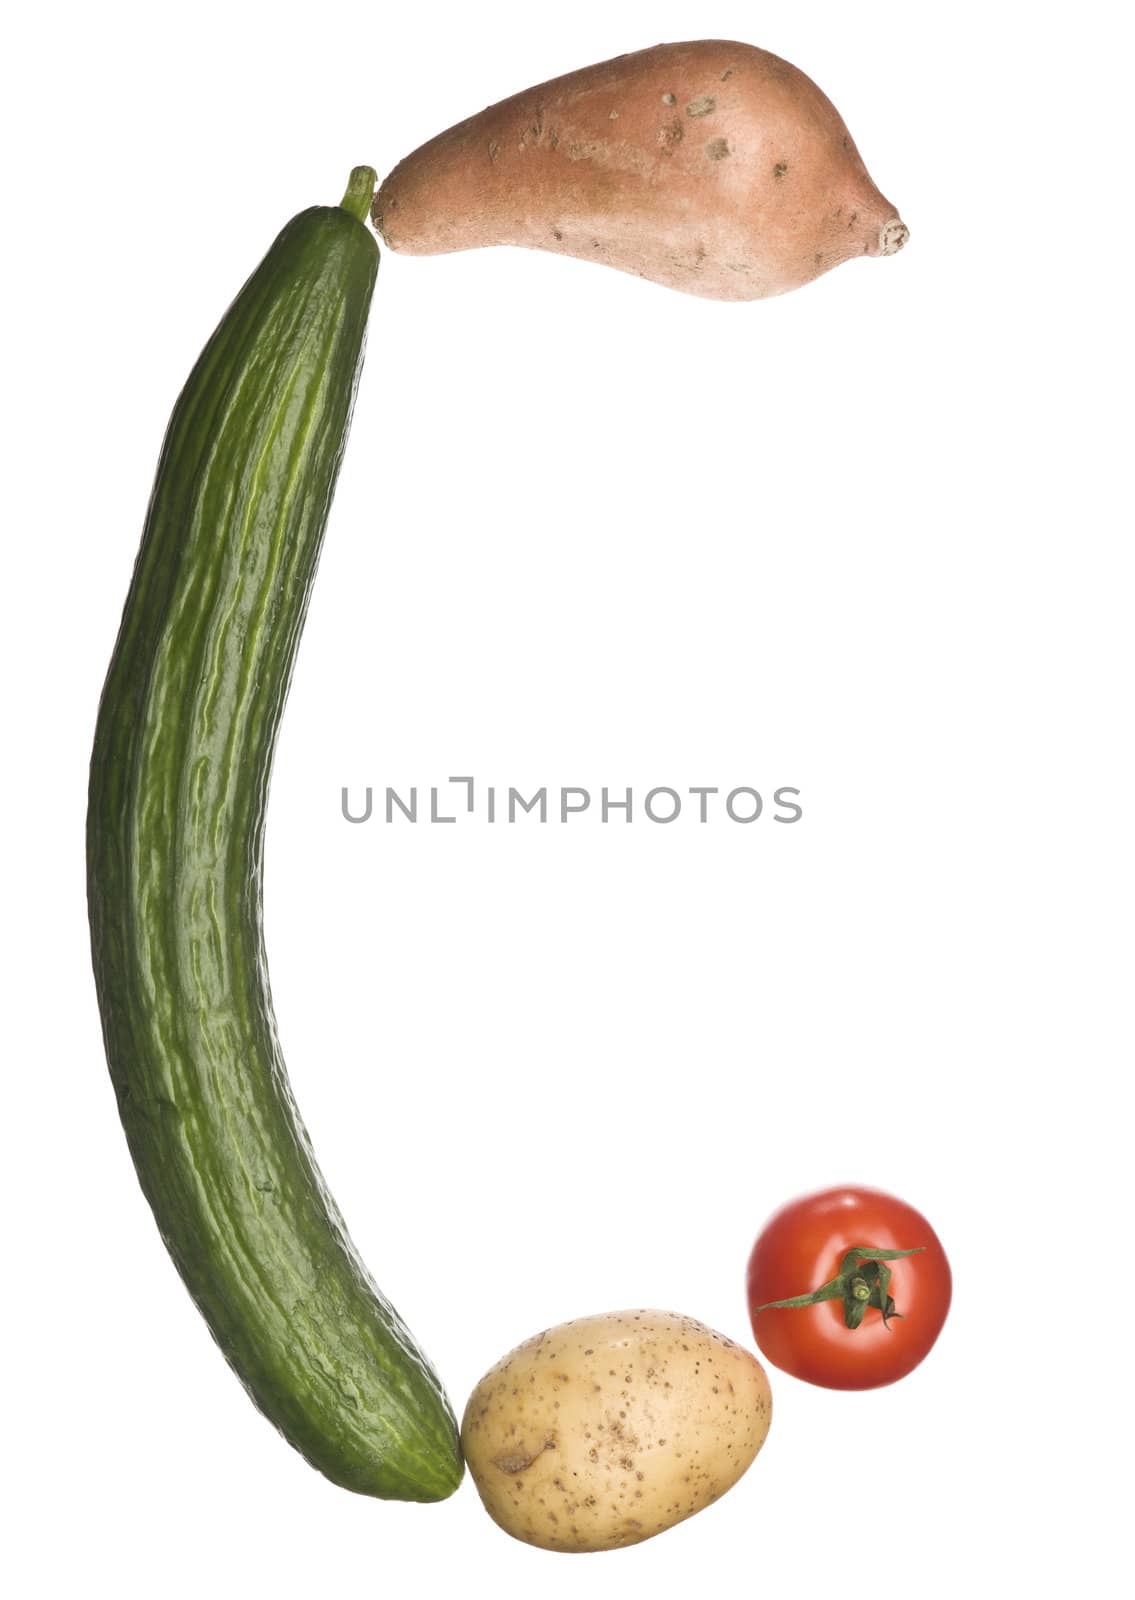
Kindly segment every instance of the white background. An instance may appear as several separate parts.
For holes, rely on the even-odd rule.
[[[375,4],[107,4],[21,12],[7,32],[5,685],[8,968],[5,1441],[17,1595],[376,1595],[769,1592],[920,1595],[1118,1591],[1118,1405],[1129,1389],[1126,1213],[1117,1210],[1130,1129],[1120,1113],[1130,972],[1128,491],[1120,481],[1130,357],[1123,340],[1129,174],[1115,169],[1118,46],[1096,7],[633,3],[382,8]],[[574,1560],[511,1542],[484,1516],[471,1483],[439,1507],[378,1504],[335,1490],[280,1441],[230,1376],[168,1262],[134,1179],[103,1064],[86,941],[81,832],[91,731],[168,410],[205,337],[285,219],[308,204],[337,201],[353,163],[387,168],[436,130],[526,84],[660,39],[739,37],[788,56],[828,91],[913,236],[898,259],[854,262],[785,299],[743,306],[703,302],[576,261],[514,251],[382,261],[356,418],[279,747],[268,826],[267,933],[284,1050],[322,1164],[368,1263],[436,1360],[459,1411],[477,1377],[515,1342],[561,1318],[635,1305],[669,1306],[746,1340],[743,1263],[761,1220],[795,1191],[849,1177],[896,1190],[933,1218],[956,1267],[955,1309],[929,1361],[893,1390],[833,1395],[774,1374],[776,1417],[767,1447],[741,1485],[707,1513],[631,1551]],[[339,815],[340,786],[429,785],[463,773],[506,786],[798,785],[807,812],[799,825],[697,823],[350,827]]]

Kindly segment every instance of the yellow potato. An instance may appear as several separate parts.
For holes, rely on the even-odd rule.
[[[771,1393],[764,1369],[746,1349],[689,1317],[655,1310],[630,1310],[571,1321],[543,1332],[511,1351],[479,1381],[466,1406],[461,1438],[469,1470],[489,1514],[510,1535],[541,1548],[577,1552],[617,1548],[649,1538],[706,1507],[738,1481],[763,1445],[771,1418]]]

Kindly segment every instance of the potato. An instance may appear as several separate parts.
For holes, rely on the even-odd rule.
[[[395,252],[430,254],[497,245],[527,246],[594,260],[692,294],[726,300],[751,300],[793,290],[850,257],[894,254],[905,242],[909,231],[873,183],[837,110],[814,83],[790,63],[752,46],[725,40],[659,45],[568,74],[507,99],[443,132],[398,163],[376,193],[371,215],[382,237]]]
[[[763,1444],[771,1418],[771,1393],[764,1369],[747,1350],[689,1317],[657,1310],[630,1310],[574,1320],[540,1333],[505,1356],[477,1384],[464,1411],[462,1442],[469,1470],[489,1514],[509,1535],[546,1549],[574,1552],[612,1549],[645,1540],[708,1506],[741,1478]]]

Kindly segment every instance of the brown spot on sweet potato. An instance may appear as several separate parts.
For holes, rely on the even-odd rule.
[[[686,111],[690,117],[699,118],[709,114],[716,108],[716,102],[712,96],[704,95],[696,98],[687,104]]]
[[[671,92],[666,92],[661,97],[662,103],[668,106],[674,106],[677,102],[677,98],[675,94]]]
[[[499,144],[495,141],[488,142],[488,156],[491,163],[495,163],[499,152]]]
[[[718,161],[726,158],[731,154],[728,142],[725,138],[718,138],[708,142],[705,148],[708,158],[713,161]]]
[[[680,121],[675,120],[662,126],[659,130],[658,141],[664,153],[671,153],[684,137],[684,130]]]
[[[788,166],[787,162],[781,161],[775,164],[773,170],[774,178],[779,181],[788,173]]]

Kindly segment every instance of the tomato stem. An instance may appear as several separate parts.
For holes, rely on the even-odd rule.
[[[810,1293],[767,1303],[754,1309],[754,1314],[774,1309],[794,1309],[838,1299],[843,1301],[845,1325],[852,1331],[860,1326],[869,1307],[880,1310],[885,1327],[894,1317],[902,1318],[889,1291],[892,1274],[884,1262],[911,1256],[926,1248],[919,1246],[904,1250],[876,1249],[872,1247],[854,1247],[845,1253],[834,1278]]]

